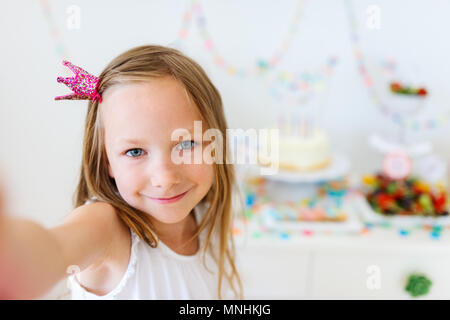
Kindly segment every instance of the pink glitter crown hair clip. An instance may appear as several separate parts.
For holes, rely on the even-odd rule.
[[[99,78],[94,76],[90,74],[86,71],[79,67],[74,65],[67,61],[63,61],[63,65],[67,66],[75,75],[74,77],[58,77],[57,80],[58,83],[63,83],[73,90],[74,93],[62,96],[55,97],[55,100],[89,100],[102,102],[101,96],[98,92],[97,89]]]

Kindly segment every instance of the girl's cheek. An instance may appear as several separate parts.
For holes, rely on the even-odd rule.
[[[214,168],[212,164],[199,164],[195,165],[191,165],[190,172],[193,179],[194,180],[207,183],[211,181],[213,181],[212,180],[214,176]]]
[[[140,180],[144,179],[142,172],[142,170],[138,170],[138,169],[132,166],[129,166],[118,164],[118,166],[114,168],[114,172],[116,183],[117,184],[123,186],[132,186],[137,184]]]

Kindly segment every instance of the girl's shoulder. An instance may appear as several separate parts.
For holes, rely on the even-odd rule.
[[[106,223],[111,222],[113,227],[120,227],[124,225],[123,221],[119,217],[118,213],[115,207],[109,203],[100,200],[95,197],[91,197],[90,199],[86,200],[84,204],[75,209],[73,213],[78,211],[78,215],[83,215],[83,214],[92,216],[93,219],[100,218],[101,216],[102,223]]]
[[[111,225],[107,229],[110,234],[108,237],[110,240],[108,247],[100,257],[88,267],[77,274],[77,280],[84,288],[88,288],[91,293],[103,295],[111,291],[120,281],[127,267],[130,255],[131,239],[130,230],[119,217],[115,209],[111,204],[95,199],[91,199],[79,208],[87,214],[91,214],[95,217],[99,217],[99,223]],[[103,276],[108,273],[108,277]]]
[[[102,225],[106,223],[105,227],[108,226],[114,228],[120,226],[121,220],[120,220],[116,210],[111,204],[101,201],[94,199],[92,199],[87,201],[82,205],[76,208],[66,217],[65,222],[78,221],[83,222],[89,225]]]
[[[91,220],[98,220],[95,224],[105,224],[109,225],[109,230],[114,235],[121,234],[129,237],[130,233],[128,228],[120,217],[115,207],[109,203],[99,200],[95,197],[93,197],[88,200],[81,206],[75,209],[80,211],[79,216],[83,215],[90,216]]]

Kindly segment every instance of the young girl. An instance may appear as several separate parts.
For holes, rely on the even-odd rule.
[[[0,226],[2,243],[0,269],[0,295],[11,298],[39,298],[63,278],[68,277],[72,299],[223,299],[242,298],[242,287],[234,259],[234,246],[231,234],[232,202],[236,184],[233,166],[228,161],[192,163],[174,163],[174,155],[188,159],[192,158],[198,148],[203,149],[210,143],[194,132],[194,123],[202,123],[202,133],[209,128],[217,128],[223,135],[223,145],[227,144],[225,131],[227,126],[219,93],[200,66],[176,50],[159,46],[148,45],[134,48],[118,56],[106,67],[98,78],[65,61],[75,74],[73,78],[57,79],[73,89],[75,93],[55,99],[90,99],[86,118],[80,178],[75,196],[75,210],[67,217],[62,225],[49,229],[27,220],[2,216]],[[181,128],[190,133],[173,141],[173,132]]]

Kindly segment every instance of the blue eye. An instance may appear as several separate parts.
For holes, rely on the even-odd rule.
[[[134,158],[141,156],[143,154],[143,150],[139,148],[134,148],[136,149],[131,149],[126,152],[126,154]]]
[[[184,141],[183,141],[179,144],[177,146],[178,149],[180,149],[179,146],[181,146],[181,149],[184,150],[188,150],[195,146],[196,144],[196,142],[192,140],[186,140]]]

